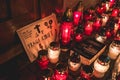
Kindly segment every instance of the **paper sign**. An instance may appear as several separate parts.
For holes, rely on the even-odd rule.
[[[55,41],[58,39],[59,28],[57,22],[56,16],[55,14],[51,14],[51,15],[42,19],[36,21],[21,28],[17,30],[17,33],[21,41],[26,52],[28,56],[30,61],[32,62],[36,59],[38,55],[38,51],[43,49],[47,49],[50,43],[50,42]]]

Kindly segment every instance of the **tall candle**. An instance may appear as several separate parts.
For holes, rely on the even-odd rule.
[[[72,29],[73,25],[72,22],[63,22],[61,25],[61,30],[60,31],[62,44],[65,45],[69,44],[69,43],[71,40]]]

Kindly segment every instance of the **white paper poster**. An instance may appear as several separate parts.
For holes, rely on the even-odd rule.
[[[26,52],[28,56],[30,61],[32,62],[36,59],[38,55],[38,51],[43,49],[47,49],[49,44],[51,43],[49,42],[56,41],[58,39],[59,27],[57,21],[56,16],[54,13],[49,16],[42,19],[36,21],[32,23],[22,27],[23,28],[18,29],[17,32],[18,35],[21,41]]]

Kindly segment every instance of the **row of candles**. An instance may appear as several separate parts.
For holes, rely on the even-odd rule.
[[[84,34],[88,36],[93,35],[91,34],[95,32],[99,33],[103,33],[102,35],[106,36],[108,38],[116,36],[117,32],[119,32],[120,30],[120,9],[118,8],[117,1],[113,0],[108,0],[104,2],[101,2],[101,4],[97,5],[95,9],[91,8],[88,9],[84,11],[84,8],[81,1],[80,2],[77,8],[77,10],[73,10],[70,8],[66,9],[66,11],[64,12],[60,28],[60,35],[62,43],[62,44],[66,45],[70,43],[71,39],[75,39],[77,41],[81,41],[82,39],[82,35],[84,35]],[[78,29],[82,29],[81,30],[81,31],[79,30],[79,31],[77,34],[75,30],[80,26],[80,25],[82,26]],[[105,29],[105,31],[104,32],[100,29]]]
[[[73,11],[73,10],[69,8],[67,9],[66,10],[63,16],[60,28],[60,42],[51,42],[47,50],[42,50],[38,52],[38,57],[37,61],[40,67],[40,68],[43,72],[47,70],[48,72],[45,74],[44,75],[43,80],[68,80],[68,79],[70,72],[70,71],[75,72],[77,71],[80,72],[77,80],[81,80],[83,78],[87,80],[91,80],[91,76],[94,76],[98,78],[102,78],[108,70],[110,66],[110,60],[116,60],[120,54],[120,12],[119,8],[115,7],[114,7],[117,3],[117,1],[115,0],[106,0],[105,2],[101,2],[101,4],[97,5],[96,9],[94,9],[90,8],[85,11],[83,6],[80,2],[77,8],[78,9]],[[104,43],[112,37],[113,38],[114,38],[112,42],[109,46],[109,48],[107,56],[105,55],[100,55],[94,62],[93,66],[86,65],[82,66],[80,56],[81,55],[76,52],[70,54],[67,62],[67,66],[63,63],[60,62],[61,48],[60,44],[62,44],[64,46],[69,45],[71,41],[72,40],[76,42],[81,42],[81,40],[85,40],[83,38],[84,35],[91,36],[95,31],[95,38],[98,42],[103,43]],[[55,69],[49,68],[49,63],[53,64],[55,65]],[[119,66],[120,65],[120,61],[118,61]],[[48,76],[49,73],[51,73],[52,74]],[[120,66],[119,69],[120,71]]]
[[[115,55],[120,53],[120,47],[114,45],[116,44],[113,42],[109,48],[108,55],[101,55],[94,61],[93,65],[85,65],[81,63],[81,61],[80,54],[76,52],[70,53],[68,58],[67,61],[68,62],[63,63],[65,62],[60,61],[60,56],[62,53],[60,46],[61,45],[57,42],[51,42],[48,48],[48,50],[40,50],[38,53],[39,56],[38,57],[37,61],[40,68],[43,74],[45,71],[45,74],[42,75],[43,79],[44,80],[68,80],[72,73],[73,74],[77,74],[74,72],[78,72],[78,74],[76,75],[78,75],[77,79],[80,80],[84,78],[84,79],[88,80],[92,80],[93,77],[100,78],[104,77],[105,73],[109,70],[111,58],[112,59],[114,60],[118,58],[117,57],[117,55]],[[117,59],[117,64],[116,63],[117,67],[119,64],[119,67],[117,68],[120,72],[120,58],[118,61]],[[55,67],[48,66],[51,64],[55,66]],[[113,50],[114,48],[114,51],[111,51],[111,49]],[[50,72],[48,72],[46,73],[46,70]],[[119,52],[118,50],[119,47]],[[67,54],[69,53],[64,53]],[[119,45],[120,46],[120,42]]]

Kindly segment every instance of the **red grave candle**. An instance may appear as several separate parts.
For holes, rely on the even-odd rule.
[[[101,26],[101,19],[99,18],[97,18],[95,22],[94,21],[93,26],[95,31],[99,31],[99,30]]]
[[[111,16],[113,17],[117,17],[119,12],[119,10],[117,9],[113,9]]]
[[[71,39],[72,29],[73,25],[72,22],[63,22],[61,26],[61,31],[60,29],[61,33],[60,31],[61,35],[61,40],[63,45],[67,45],[70,41]]]
[[[49,61],[47,57],[47,51],[45,50],[40,50],[38,53],[38,55],[37,62],[41,70],[42,69],[43,70],[48,68],[48,65]]]
[[[74,25],[76,25],[76,27],[79,23],[80,21],[81,23],[82,16],[82,12],[80,11],[75,11],[73,15]]]
[[[85,26],[84,30],[86,35],[91,35],[93,31],[92,23],[93,24],[92,22],[87,22],[89,23],[85,24]]]
[[[110,7],[113,7],[114,3],[115,5],[115,0],[109,0]]]
[[[58,63],[55,70],[53,77],[53,80],[67,80],[68,74],[67,70],[65,69],[67,69],[65,65],[61,63]]]

